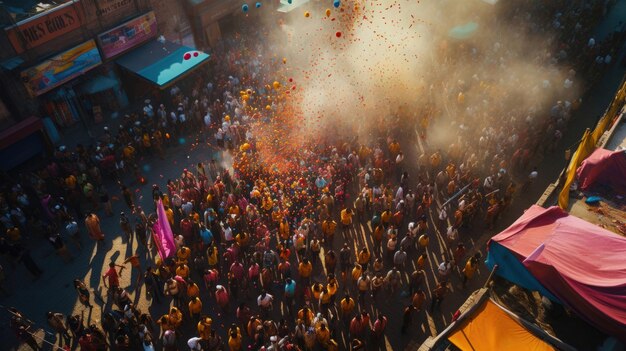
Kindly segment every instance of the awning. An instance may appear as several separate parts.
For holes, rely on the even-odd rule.
[[[488,299],[481,308],[457,330],[451,334],[448,338],[455,346],[464,351],[498,351],[502,350],[513,351],[551,351],[556,349],[533,334],[492,301]]]
[[[209,60],[209,55],[205,53],[192,48],[167,41],[154,40],[132,51],[118,59],[116,61],[121,67],[158,86],[161,88],[165,88],[192,71]]]

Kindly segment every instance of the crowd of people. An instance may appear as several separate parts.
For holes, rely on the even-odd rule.
[[[264,147],[257,124],[280,123],[262,115],[266,102],[249,96],[271,94],[269,87],[281,65],[259,41],[237,37],[225,40],[212,54],[212,71],[194,79],[189,89],[173,88],[169,96],[147,98],[139,112],[124,115],[117,128],[105,127],[101,138],[91,146],[59,147],[45,167],[15,178],[4,175],[0,211],[4,235],[0,239],[3,264],[23,264],[35,280],[47,272],[31,254],[30,245],[44,238],[64,262],[75,260],[72,251],[91,245],[83,239],[85,234],[105,250],[111,234],[102,232],[100,221],[116,221],[127,242],[138,241],[138,250],[122,262],[109,262],[102,273],[102,285],[107,289],[106,300],[78,277],[73,283],[79,301],[87,310],[98,304],[103,307],[100,323],[85,324],[81,316],[52,310],[46,313],[49,328],[58,334],[59,347],[79,344],[82,350],[223,350],[386,349],[386,335],[411,334],[425,313],[437,313],[448,293],[466,294],[481,260],[480,248],[464,246],[476,227],[491,230],[520,187],[526,189],[538,175],[534,160],[538,153],[554,149],[564,132],[576,101],[559,101],[548,111],[520,108],[504,115],[494,114],[515,97],[492,98],[493,89],[471,89],[479,82],[463,82],[448,92],[448,99],[461,117],[455,120],[455,141],[442,151],[428,135],[428,127],[438,119],[437,110],[427,108],[418,123],[424,147],[416,153],[414,140],[392,128],[375,131],[368,140],[329,137],[298,143],[298,151],[280,155],[280,162],[269,165],[261,154]],[[601,1],[585,1],[568,11],[568,2],[553,3],[551,8],[524,6],[535,15],[535,31],[559,30],[559,52],[539,59],[570,64],[578,69],[566,79],[595,80],[602,66],[610,65],[624,39],[624,31],[617,31],[601,43],[588,36],[594,24],[579,11],[596,11]],[[142,207],[130,185],[146,185],[152,178],[140,160],[163,158],[186,137],[206,143],[233,157],[232,171],[214,159],[183,169],[179,177],[151,187],[152,202]],[[168,257],[158,257],[153,233],[157,208],[162,204],[175,238],[176,250]],[[32,324],[17,308],[9,310],[15,335],[34,350],[42,348],[29,329]],[[131,288],[138,294],[143,290],[150,306],[142,310],[132,301]],[[129,288],[119,284],[123,269],[128,265],[134,277]],[[385,315],[379,307],[400,300],[399,313]],[[114,214],[112,200],[119,195],[125,205],[123,212]],[[280,109],[288,100],[277,98],[268,110]],[[506,56],[503,42],[489,54]],[[479,117],[485,120],[478,129],[466,120]],[[0,290],[6,293],[4,271],[0,268]],[[512,20],[529,18],[519,11],[510,13]],[[152,314],[153,306],[164,306],[166,314]],[[452,47],[445,55],[464,50]]]

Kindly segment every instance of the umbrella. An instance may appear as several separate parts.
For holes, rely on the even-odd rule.
[[[472,36],[474,33],[478,28],[478,24],[475,22],[468,22],[468,23],[454,27],[449,31],[449,36],[455,39],[466,39]]]

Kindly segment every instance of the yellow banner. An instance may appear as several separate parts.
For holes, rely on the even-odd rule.
[[[566,180],[559,195],[558,204],[563,210],[567,210],[569,203],[569,189],[576,176],[576,170],[580,165],[595,149],[596,144],[607,129],[610,128],[612,122],[622,107],[626,96],[626,81],[624,81],[620,87],[606,112],[592,132],[587,128],[580,143],[570,162],[566,171]]]

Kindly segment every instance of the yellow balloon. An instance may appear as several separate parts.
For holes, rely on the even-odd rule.
[[[278,90],[279,89],[281,85],[278,81],[274,81],[273,84],[274,89]]]
[[[284,58],[282,60],[283,64],[286,64],[287,60],[288,59]]]
[[[267,110],[271,110],[271,106],[270,105],[266,105],[265,109]]]
[[[228,115],[225,116],[225,121],[230,121],[230,116]]]
[[[304,15],[306,18],[310,17],[310,14],[307,10],[304,14]]]
[[[245,94],[243,96],[242,94],[242,98],[244,101],[248,101],[249,99],[249,95]]]
[[[325,12],[327,17],[330,17],[331,13],[331,11],[328,7]]]

